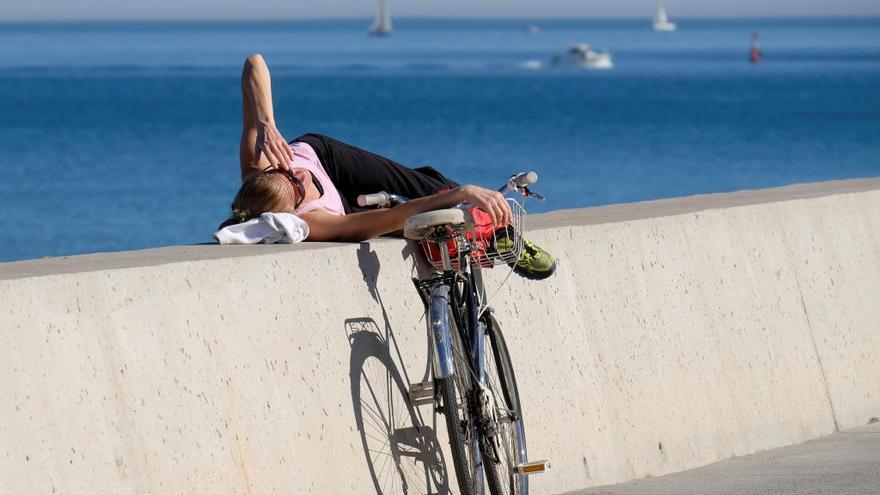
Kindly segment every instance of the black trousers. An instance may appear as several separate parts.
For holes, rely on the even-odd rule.
[[[432,195],[442,190],[457,187],[458,183],[447,178],[432,167],[409,168],[389,159],[323,135],[308,133],[291,141],[308,143],[315,151],[327,173],[340,193],[345,211],[349,213],[361,210],[357,205],[357,196],[383,191],[411,198],[416,198]]]

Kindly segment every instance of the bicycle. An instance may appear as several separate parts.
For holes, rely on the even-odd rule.
[[[503,193],[520,192],[522,202],[507,198],[513,219],[510,225],[499,228],[478,224],[468,204],[419,214],[406,219],[404,237],[420,243],[433,270],[430,275],[412,280],[427,310],[432,380],[410,385],[410,401],[415,405],[431,404],[445,416],[454,466],[462,495],[483,495],[486,483],[492,495],[528,495],[528,475],[545,471],[550,467],[547,460],[528,462],[523,417],[513,367],[505,340],[487,299],[480,269],[501,265],[513,266],[521,255],[524,209],[522,204],[528,196],[544,199],[527,187],[537,181],[537,174],[529,172],[512,175],[499,191]],[[407,198],[384,192],[359,196],[358,205],[385,207],[405,202]]]

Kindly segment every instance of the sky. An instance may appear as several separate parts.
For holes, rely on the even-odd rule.
[[[52,0],[0,0],[0,21],[33,20],[180,19],[274,19],[280,20],[324,18],[367,18],[373,15],[378,0]],[[393,17],[510,17],[533,18],[558,17],[644,17],[652,15],[658,0],[388,0]],[[665,0],[671,17],[765,17],[788,16],[880,16],[880,0]]]

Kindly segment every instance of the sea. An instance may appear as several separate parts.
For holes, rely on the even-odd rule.
[[[648,19],[395,19],[392,37],[368,36],[369,19],[230,22],[100,22],[0,23],[0,261],[211,242],[214,229],[226,216],[239,183],[238,147],[241,128],[240,69],[247,55],[262,52],[271,70],[277,124],[288,140],[307,132],[321,132],[412,166],[432,165],[460,182],[496,187],[512,172],[534,169],[541,178],[533,188],[547,199],[527,205],[534,212],[847,178],[880,176],[880,19],[678,19],[678,32],[655,33]],[[615,68],[601,71],[551,65],[551,60],[577,42],[611,53]],[[758,32],[764,59],[753,65],[748,57],[752,32]]]

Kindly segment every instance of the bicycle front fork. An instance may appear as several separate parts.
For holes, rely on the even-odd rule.
[[[434,288],[431,294],[429,322],[433,346],[433,371],[435,379],[451,377],[455,372],[449,322],[450,315],[450,285],[440,284]]]
[[[453,349],[450,332],[455,330],[459,327],[450,325],[450,319],[455,317],[450,313],[452,284],[441,283],[431,289],[429,309],[429,326],[432,337],[433,351],[433,370],[435,378],[447,378],[456,372],[453,357]],[[468,363],[476,379],[480,384],[485,385],[486,378],[484,357],[485,353],[485,327],[479,321],[479,298],[483,297],[482,280],[478,272],[467,270],[467,278],[468,290],[463,294],[467,299],[466,324],[469,329],[458,334],[463,338],[468,337],[468,341],[464,342],[468,347],[469,355]]]

